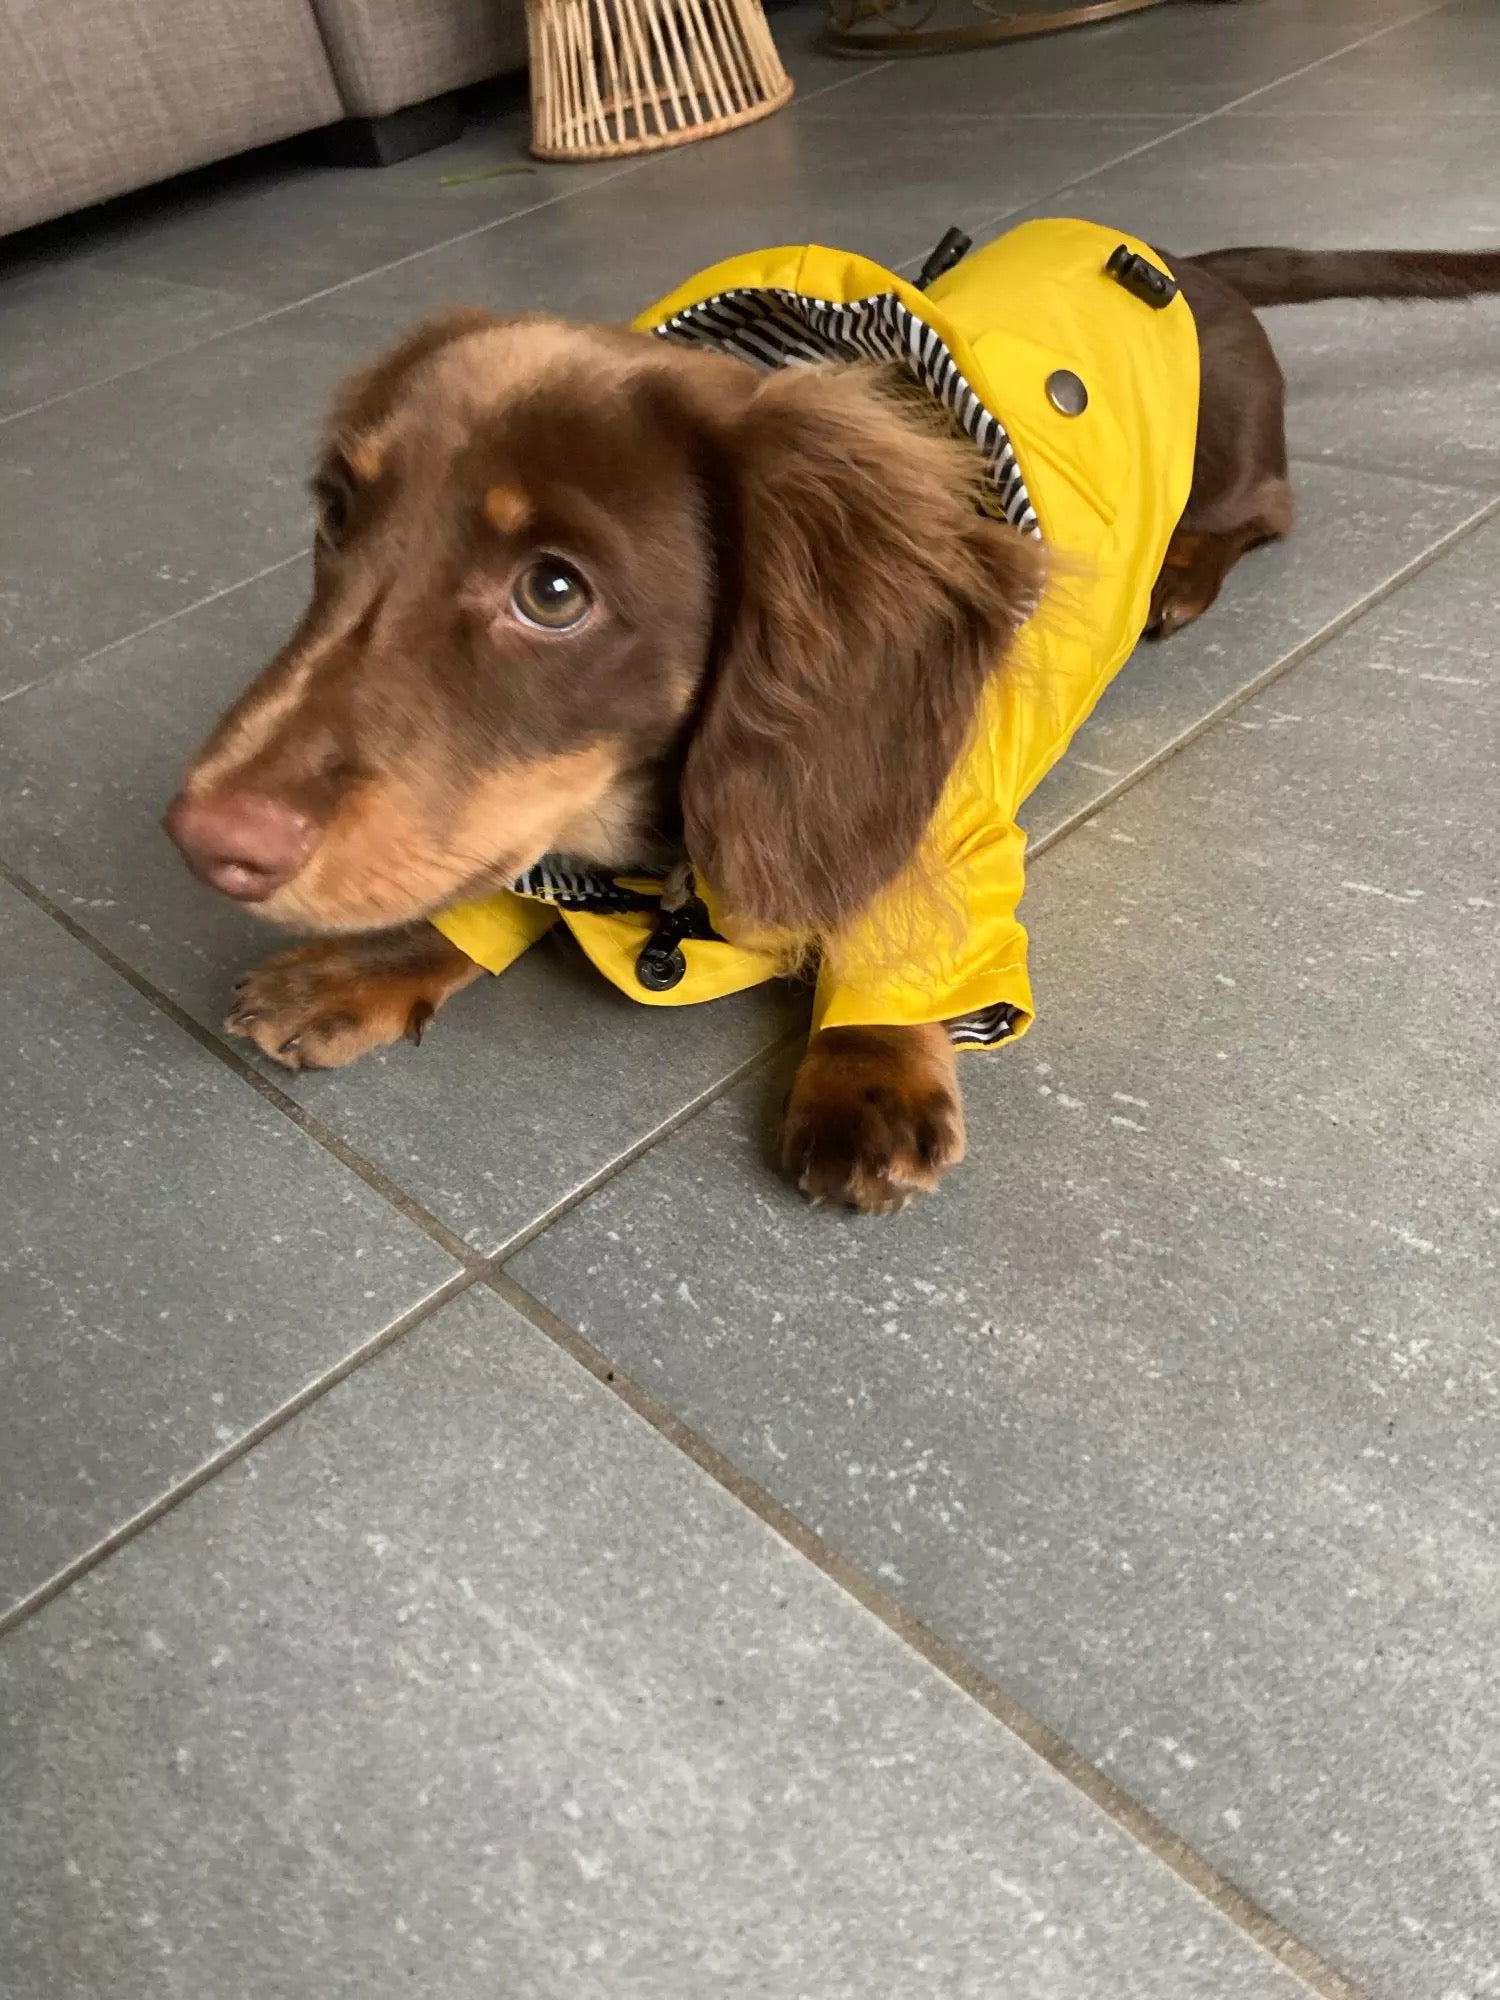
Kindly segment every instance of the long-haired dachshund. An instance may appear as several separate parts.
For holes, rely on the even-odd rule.
[[[227,1027],[289,1067],[332,1067],[422,1030],[448,999],[561,920],[607,978],[651,1005],[710,998],[780,971],[818,966],[814,1030],[786,1108],[784,1165],[808,1195],[878,1212],[934,1186],[964,1151],[955,1049],[1012,1040],[1030,1022],[1016,810],[1141,634],[1169,635],[1205,611],[1241,554],[1291,527],[1281,374],[1252,308],[1341,297],[1456,298],[1500,290],[1500,253],[1228,251],[1177,261],[1092,224],[1028,224],[917,289],[860,259],[811,248],[760,253],[703,274],[628,331],[460,309],[433,318],[340,390],[314,482],[317,534],[312,601],[296,633],[224,718],[192,765],[166,825],[199,877],[276,922],[314,935],[241,981]]]

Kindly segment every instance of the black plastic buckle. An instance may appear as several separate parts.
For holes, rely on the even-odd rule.
[[[650,992],[667,992],[676,987],[686,975],[687,965],[680,943],[694,928],[695,914],[690,903],[676,910],[662,913],[656,926],[638,955],[635,968],[638,982]]]
[[[957,265],[972,247],[972,239],[956,227],[950,227],[923,265],[915,283],[915,290],[924,291],[940,277]]]
[[[1179,288],[1174,280],[1143,257],[1122,244],[1112,253],[1105,267],[1107,273],[1132,295],[1155,310],[1164,309],[1177,295]]]

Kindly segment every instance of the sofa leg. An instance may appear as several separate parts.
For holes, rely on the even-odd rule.
[[[454,95],[446,94],[381,116],[353,118],[334,128],[331,136],[336,154],[348,164],[371,167],[390,166],[455,140],[463,129],[464,121]]]

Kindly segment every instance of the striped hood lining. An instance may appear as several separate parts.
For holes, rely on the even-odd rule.
[[[843,304],[779,288],[741,288],[719,294],[679,312],[653,330],[657,336],[683,344],[709,347],[767,370],[831,362],[896,364],[952,416],[980,452],[1004,519],[1027,535],[1040,536],[1039,525],[1007,431],[960,371],[949,349],[935,330],[893,293],[875,294]]]
[[[508,885],[513,893],[565,909],[602,914],[658,909],[661,896],[624,887],[611,875],[603,871],[570,865],[565,857],[548,855]]]
[[[654,892],[631,887],[607,871],[572,865],[566,857],[548,855],[509,885],[513,893],[568,911],[590,915],[615,915],[640,912],[662,917],[662,893],[667,878],[632,870],[635,880],[655,882]],[[680,935],[698,941],[723,941],[714,929],[705,905],[694,895],[675,912]]]

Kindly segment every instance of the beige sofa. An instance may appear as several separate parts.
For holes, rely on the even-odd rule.
[[[0,0],[0,235],[286,135],[349,121],[354,154],[377,164],[436,143],[456,129],[456,112],[435,100],[465,84],[520,68],[527,57],[523,0]]]

